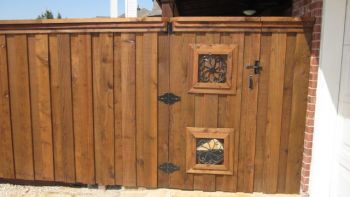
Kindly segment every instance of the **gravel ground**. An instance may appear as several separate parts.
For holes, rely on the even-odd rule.
[[[214,192],[189,191],[185,191],[168,189],[157,189],[153,190],[143,189],[106,189],[108,190],[100,189],[78,188],[73,187],[51,186],[28,186],[8,184],[0,184],[0,197],[93,197],[149,197],[299,197],[299,195],[266,195],[259,193],[250,194],[236,193]]]

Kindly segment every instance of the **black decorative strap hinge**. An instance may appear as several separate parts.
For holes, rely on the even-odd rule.
[[[166,173],[172,173],[176,171],[180,170],[180,167],[177,166],[172,163],[170,163],[166,162],[166,163],[161,164],[158,168]]]
[[[181,100],[181,97],[178,96],[172,93],[166,93],[158,97],[158,101],[159,100],[165,103],[166,104],[170,104],[170,105]]]

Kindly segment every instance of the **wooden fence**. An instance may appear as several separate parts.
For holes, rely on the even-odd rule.
[[[129,19],[109,19],[22,21],[0,21],[0,177],[7,179],[37,180],[73,183],[173,188],[253,192],[258,191],[273,193],[298,193],[299,187],[307,96],[310,43],[312,20],[292,18],[185,18],[171,18],[172,24],[163,18]],[[190,45],[195,43],[214,44],[236,44],[237,50],[235,79],[236,87],[234,95],[190,94],[188,86],[192,70]],[[232,158],[233,175],[190,174],[186,170],[186,127],[234,128],[230,152]],[[253,76],[254,89],[250,91],[247,78],[252,74],[243,67],[259,59],[263,68],[260,76]],[[158,97],[167,92],[172,92],[181,97],[181,101],[170,106],[158,101]],[[171,162],[179,166],[179,170],[170,174],[161,171],[158,167],[165,162]]]

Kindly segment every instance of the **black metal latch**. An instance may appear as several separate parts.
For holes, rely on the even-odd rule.
[[[260,74],[262,70],[262,67],[260,65],[260,61],[256,60],[254,65],[248,65],[247,64],[246,69],[253,69],[254,70],[254,74]]]
[[[170,163],[166,162],[166,163],[161,164],[158,168],[166,173],[172,173],[176,171],[180,170],[180,167],[177,166],[172,163]]]
[[[181,100],[181,97],[178,96],[172,93],[166,93],[158,97],[158,101],[159,100],[165,103],[166,104],[170,104],[170,105]]]

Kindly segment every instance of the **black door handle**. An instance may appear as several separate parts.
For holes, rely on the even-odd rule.
[[[246,69],[252,69],[254,70],[254,74],[256,74],[256,75],[261,73],[262,69],[262,65],[261,67],[260,62],[261,61],[257,60],[254,65],[248,65],[247,64]]]

